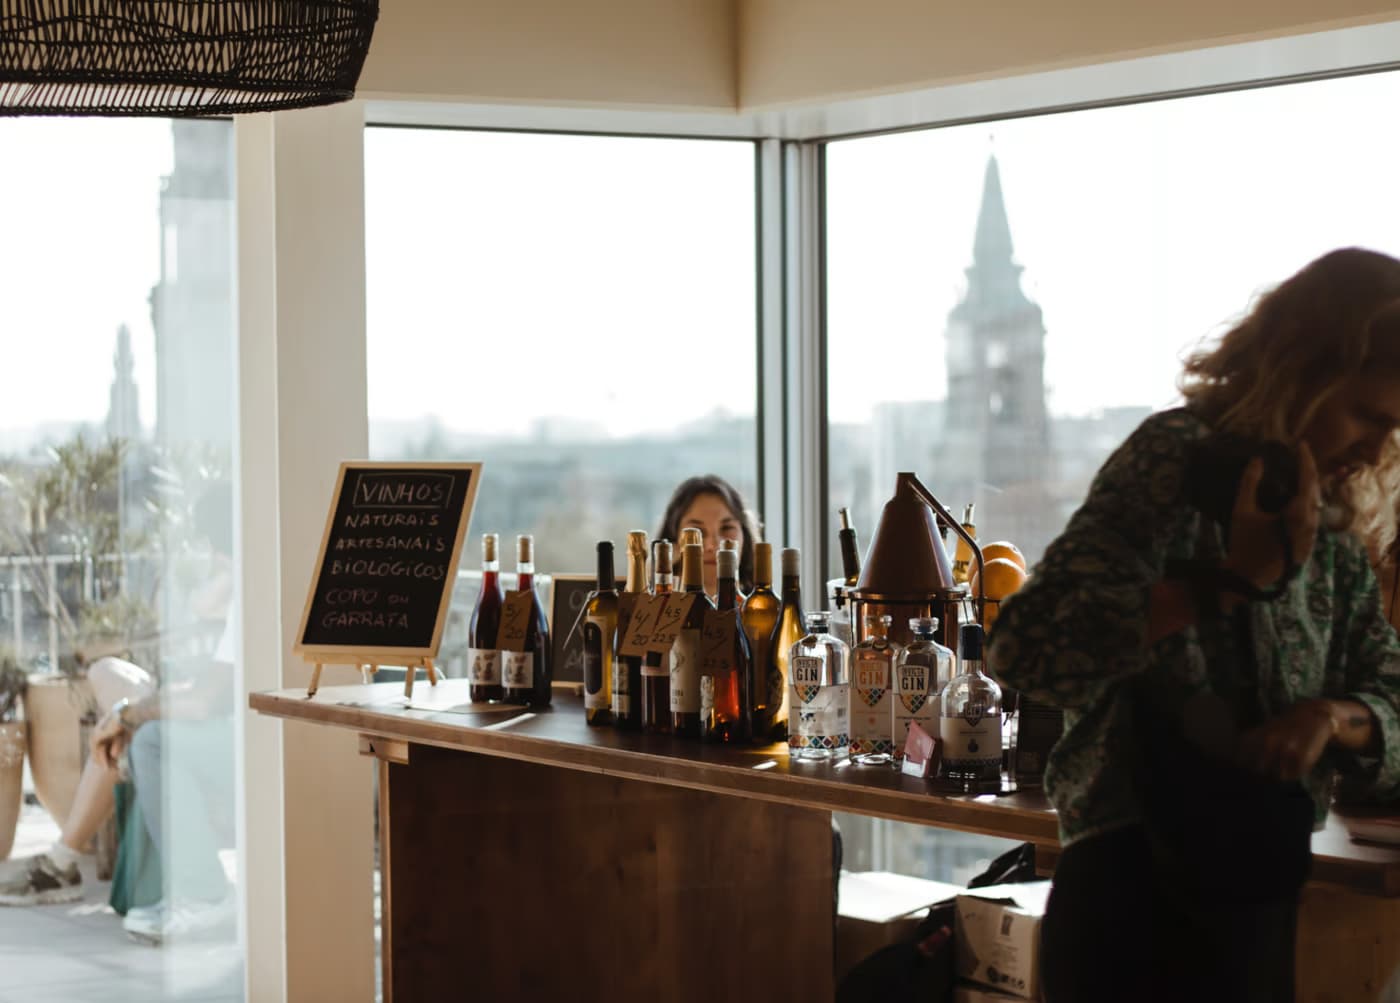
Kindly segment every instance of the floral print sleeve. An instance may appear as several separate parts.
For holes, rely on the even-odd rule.
[[[1392,798],[1400,794],[1400,638],[1385,616],[1380,590],[1360,546],[1350,542],[1345,548],[1339,546],[1335,574],[1337,630],[1325,696],[1355,699],[1370,708],[1380,732],[1380,755],[1376,757],[1355,757],[1340,763],[1349,791],[1352,795]]]
[[[1209,429],[1193,414],[1180,409],[1151,416],[1110,458],[1095,478],[1087,499],[1062,534],[1049,548],[1022,590],[1005,602],[990,640],[989,662],[999,678],[1032,698],[1068,709],[1093,704],[1105,685],[1146,668],[1149,590],[1162,577],[1166,560],[1180,544],[1187,522],[1195,522],[1180,501],[1189,444]]]

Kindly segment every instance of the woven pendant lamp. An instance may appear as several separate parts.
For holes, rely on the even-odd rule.
[[[27,0],[0,0],[0,115],[207,116],[297,108],[334,103],[351,99],[369,46],[378,12],[377,0]]]

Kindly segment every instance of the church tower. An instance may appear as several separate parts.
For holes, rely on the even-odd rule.
[[[977,502],[979,531],[991,539],[1007,539],[1037,553],[1059,526],[1050,504],[1051,447],[1044,384],[1044,326],[1040,307],[1027,297],[1021,286],[1022,267],[1016,262],[997,160],[991,155],[987,164],[965,294],[948,316],[946,339],[948,392],[941,461],[933,483],[942,501],[958,516],[966,502]]]
[[[116,348],[113,356],[114,374],[109,393],[109,408],[105,423],[107,438],[115,440],[123,440],[134,445],[141,437],[141,428],[139,414],[138,388],[134,378],[134,358],[132,354],[130,332],[124,323],[118,328]]]

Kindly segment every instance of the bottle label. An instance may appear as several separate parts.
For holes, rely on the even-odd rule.
[[[700,709],[700,666],[702,655],[702,631],[698,629],[681,630],[670,651],[670,704],[672,713],[698,713]]]
[[[468,672],[470,683],[476,685],[496,685],[501,683],[501,653],[495,649],[468,648]]]
[[[630,715],[632,703],[628,666],[621,659],[615,659],[612,686],[612,709],[614,714],[620,717],[625,717]]]
[[[607,635],[607,623],[603,618],[590,617],[585,619],[582,629],[583,641],[583,675],[585,690],[585,707],[589,709],[609,709],[612,695],[606,685],[609,664],[612,660],[612,641]]]
[[[788,740],[790,749],[823,748],[833,750],[845,749],[850,745],[849,728],[849,688],[846,684],[826,685],[797,682],[800,662],[816,662],[816,678],[820,681],[821,669],[820,659],[802,657],[793,660],[794,681],[791,694],[791,723]],[[811,677],[810,667],[803,667],[802,676]]]
[[[707,720],[713,715],[715,707],[715,680],[713,675],[706,674],[700,677],[700,708],[703,721]]]
[[[904,662],[896,668],[896,682],[898,690],[891,702],[893,755],[898,759],[902,758],[911,724],[916,722],[931,735],[936,734],[939,727],[937,702],[930,691],[934,689],[935,667],[914,662]]]
[[[502,656],[502,672],[505,686],[514,689],[523,689],[534,688],[535,651],[503,651]]]
[[[942,746],[942,771],[954,773],[972,773],[999,775],[1001,764],[1001,726],[999,713],[987,714],[985,705],[979,702],[970,705],[961,716],[948,716],[940,718],[940,735]]]
[[[851,755],[893,754],[893,729],[892,696],[890,688],[890,664],[886,659],[855,660],[851,707]]]

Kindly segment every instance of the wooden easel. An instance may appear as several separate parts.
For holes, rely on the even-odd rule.
[[[343,659],[338,656],[334,662],[307,657],[307,661],[314,665],[313,672],[307,692],[307,699],[311,699],[317,692],[322,669],[325,664],[350,664],[361,670],[365,683],[369,683],[380,667],[380,662],[368,658],[360,659],[349,656]],[[425,656],[403,660],[396,659],[396,663],[402,663],[406,669],[404,694],[406,699],[411,699],[416,673],[419,667],[424,668],[430,685],[437,686],[438,675],[431,657]]]

